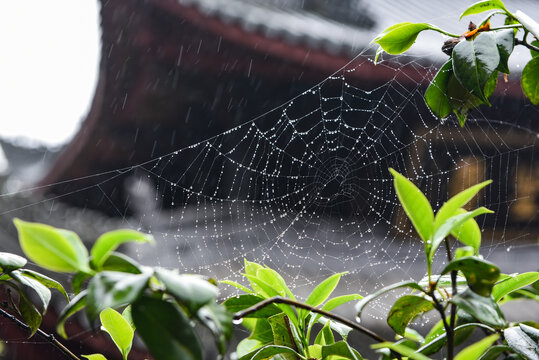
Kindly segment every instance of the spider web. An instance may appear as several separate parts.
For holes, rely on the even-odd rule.
[[[401,210],[388,168],[392,167],[407,176],[427,194],[436,211],[451,194],[487,179],[495,180],[472,203],[490,208],[495,214],[477,218],[484,235],[482,251],[486,258],[502,262],[503,272],[535,270],[537,249],[529,242],[536,239],[538,219],[535,204],[535,159],[539,134],[536,129],[537,109],[522,100],[506,109],[501,97],[487,113],[483,108],[471,114],[464,128],[452,117],[441,123],[428,109],[423,99],[424,87],[437,71],[437,66],[425,64],[419,56],[394,57],[377,65],[395,74],[392,79],[377,87],[365,87],[354,75],[364,67],[372,65],[371,52],[366,50],[345,67],[317,85],[271,111],[211,138],[130,168],[137,178],[130,186],[134,197],[148,191],[153,193],[151,203],[144,199],[145,205],[135,217],[121,217],[126,226],[153,233],[158,246],[129,246],[128,251],[143,264],[178,268],[184,272],[201,273],[219,279],[241,280],[244,259],[266,264],[282,273],[292,290],[304,298],[315,285],[331,274],[348,270],[340,285],[338,292],[365,294],[390,283],[411,278],[419,280],[424,274],[423,246]],[[387,313],[388,305],[381,301],[374,304],[371,316],[381,318]],[[124,169],[109,174],[103,182],[111,181]],[[446,254],[440,251],[439,266],[443,265]],[[225,287],[225,294],[236,291]]]

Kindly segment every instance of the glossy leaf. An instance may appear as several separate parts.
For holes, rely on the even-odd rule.
[[[516,20],[521,23],[526,30],[530,33],[537,39],[539,39],[539,23],[538,23],[532,18],[525,13],[520,10],[518,10],[512,14]]]
[[[152,273],[132,274],[118,272],[106,271],[99,273],[93,277],[88,286],[88,293],[86,301],[86,309],[88,317],[91,321],[96,318],[99,313],[106,308],[115,308],[129,304],[135,301],[142,293],[146,288]]]
[[[124,360],[126,360],[131,348],[134,335],[134,332],[129,322],[119,313],[113,309],[107,308],[100,313],[100,318],[102,326],[101,329],[109,334],[115,344],[121,353]]]
[[[106,260],[111,252],[115,250],[120,245],[127,242],[150,243],[154,244],[154,240],[151,235],[140,233],[140,232],[128,229],[121,229],[119,230],[111,231],[101,235],[96,241],[92,248],[90,253],[92,257],[92,263],[96,269],[100,269],[103,264]]]
[[[446,220],[455,215],[457,211],[465,205],[476,196],[478,192],[486,186],[492,183],[492,180],[488,180],[472,186],[458,193],[452,197],[446,202],[442,206],[437,212],[435,218],[435,229],[438,229]]]
[[[136,274],[140,274],[142,271],[142,266],[134,260],[128,256],[121,253],[115,252],[111,252],[108,256],[105,261],[101,266],[101,270],[110,271],[117,271]]]
[[[457,116],[460,126],[463,127],[465,123],[468,113],[470,110],[475,108],[484,103],[482,100],[472,94],[462,86],[453,73],[449,79],[447,91],[449,100],[454,114]]]
[[[444,119],[451,113],[452,109],[447,94],[447,90],[449,79],[452,73],[452,61],[450,59],[441,67],[427,89],[424,96],[426,103],[432,112],[440,119]]]
[[[326,323],[319,332],[315,339],[314,344],[321,345],[329,345],[335,343],[335,341],[332,330],[331,330],[329,322],[326,322]]]
[[[451,231],[451,234],[463,244],[473,248],[472,255],[478,255],[481,242],[481,230],[475,219],[470,219],[465,222]],[[467,211],[461,208],[456,211],[455,215],[462,214]]]
[[[502,353],[511,351],[510,347],[505,345],[494,345],[489,348],[483,353],[479,359],[480,360],[496,360]]]
[[[256,319],[256,324],[249,338],[249,339],[256,340],[259,342],[260,347],[268,344],[273,343],[273,332],[271,327],[267,319],[261,319]],[[253,350],[252,348],[249,350]]]
[[[26,265],[27,261],[25,258],[18,255],[4,252],[0,252],[0,273],[5,272],[9,272],[20,268]]]
[[[214,301],[218,294],[217,287],[211,284],[200,276],[194,275],[180,274],[174,271],[167,270],[162,268],[155,268],[155,274],[156,278],[163,282],[166,288],[166,292],[170,294],[194,313],[202,306],[211,302]]]
[[[487,297],[481,296],[477,294],[470,289],[467,289],[449,300],[451,302],[455,304],[478,320],[495,328],[503,328],[507,324],[499,307],[491,296]]]
[[[371,345],[371,349],[379,349],[388,348],[394,351],[411,359],[416,360],[431,360],[426,356],[417,352],[413,349],[401,344],[399,344],[388,342],[383,342],[377,344]]]
[[[260,360],[269,359],[277,355],[282,355],[286,359],[299,359],[299,355],[296,351],[291,348],[286,346],[276,345],[268,345],[261,348],[262,349],[257,349],[241,357],[239,360]]]
[[[465,246],[456,249],[454,258],[457,259],[459,259],[465,257],[473,256],[476,252],[474,248],[470,246]]]
[[[223,280],[218,282],[229,285],[234,287],[248,294],[253,294],[253,291],[250,289],[236,282],[228,280]]]
[[[539,51],[537,51],[530,49],[530,53],[533,59],[534,58],[539,56]],[[531,46],[532,45],[536,47],[539,48],[539,40],[535,40],[531,42]]]
[[[80,293],[85,282],[85,281],[91,277],[92,276],[88,274],[83,272],[79,272],[75,274],[75,275],[72,279],[71,284],[73,292],[76,294]]]
[[[500,62],[500,56],[494,35],[488,32],[481,32],[475,39],[470,41],[466,40],[460,42],[454,47],[452,55],[453,63],[453,71],[455,76],[465,89],[483,101],[488,104],[488,99],[485,95],[485,87]]]
[[[131,305],[128,305],[122,312],[122,317],[126,320],[133,330],[136,330],[136,328],[132,319],[132,313],[131,309],[132,309]]]
[[[339,359],[361,360],[363,359],[359,353],[349,346],[347,342],[343,341],[339,341],[332,344],[323,346],[321,348],[321,353],[322,359],[335,359],[335,358]],[[330,358],[330,356],[336,356],[334,358]]]
[[[519,274],[511,277],[495,285],[492,291],[493,298],[497,302],[501,299],[506,295],[512,292],[534,283],[534,282],[539,281],[539,272],[526,272],[528,273]]]
[[[399,335],[404,336],[405,329],[412,320],[421,314],[432,310],[434,306],[432,302],[422,297],[414,295],[404,295],[397,299],[397,300],[392,307],[387,318],[388,325]]]
[[[197,317],[203,325],[209,329],[213,335],[218,349],[221,355],[226,354],[227,345],[232,336],[233,325],[232,324],[232,316],[223,305],[217,304],[212,302],[212,303],[205,305],[198,310]]]
[[[14,280],[27,287],[32,289],[38,296],[41,302],[42,309],[45,314],[51,299],[51,291],[45,286],[35,279],[23,276],[22,275],[19,270],[15,270],[10,273]]]
[[[346,274],[348,272],[343,272],[332,275],[323,281],[318,285],[315,288],[308,297],[305,302],[307,304],[315,307],[323,303],[331,294],[337,286],[342,275]],[[309,312],[304,309],[298,309],[298,316],[301,320],[305,319]]]
[[[537,105],[539,104],[539,57],[533,57],[527,64],[524,68],[522,72],[522,77],[521,82],[524,93],[532,103],[532,104]]]
[[[80,271],[89,272],[87,252],[79,238],[74,233],[59,229],[43,224],[26,222],[19,219],[13,219],[19,235],[19,241],[22,249],[28,258],[45,269],[58,272],[75,272]]]
[[[246,294],[235,297],[231,297],[226,300],[223,304],[230,312],[235,313],[246,309],[264,300],[263,298],[250,294]],[[247,315],[246,318],[267,318],[271,316],[283,312],[274,304],[270,304],[257,311]]]
[[[499,338],[499,334],[495,334],[488,336],[473,344],[468,346],[462,350],[455,356],[455,360],[462,360],[479,359],[484,352]]]
[[[394,290],[398,288],[408,287],[417,290],[424,291],[418,284],[413,281],[404,281],[402,282],[396,283],[383,288],[365,297],[356,304],[357,317],[360,318],[362,312],[366,305],[381,295],[387,292]]]
[[[465,16],[481,13],[487,11],[496,9],[506,11],[505,7],[502,1],[498,0],[483,0],[475,3],[470,6],[461,14],[460,19],[461,19]]]
[[[443,270],[440,274],[447,274],[455,270],[461,271],[467,279],[468,285],[472,291],[482,296],[490,296],[493,287],[500,275],[500,270],[496,265],[488,261],[475,257],[465,257],[451,261]]]
[[[430,203],[422,192],[408,179],[391,168],[389,170],[394,178],[394,186],[400,202],[403,207],[405,212],[422,240],[426,242],[430,239],[433,232],[433,225],[434,215]]]
[[[40,325],[41,325],[42,317],[38,310],[35,306],[23,292],[19,290],[19,310],[24,320],[24,323],[30,328],[31,332],[29,338],[33,336],[36,332]]]
[[[429,260],[433,258],[436,250],[441,243],[451,232],[459,227],[468,220],[480,215],[493,212],[481,206],[480,208],[467,212],[453,216],[448,219],[437,228],[432,238],[432,242],[430,248],[428,256]]]
[[[65,339],[67,339],[67,335],[65,329],[65,324],[66,320],[77,312],[83,309],[86,305],[86,300],[87,290],[83,290],[71,300],[61,312],[59,316],[56,329],[57,333]]]
[[[522,331],[533,340],[539,342],[539,329],[537,328],[532,327],[525,324],[520,323],[519,326]]]
[[[188,318],[173,304],[162,300],[146,297],[142,297],[132,304],[132,312],[133,320],[137,328],[137,333],[146,345],[153,357],[157,360],[203,360],[202,346],[192,327]]]
[[[236,350],[235,355],[239,358],[243,357],[245,355],[255,350],[259,349],[265,345],[256,340],[250,339],[251,338],[246,338],[239,342],[236,348]]]
[[[348,326],[336,321],[330,320],[324,317],[320,317],[318,321],[322,324],[324,325],[329,324],[329,327],[335,332],[341,336],[344,341],[347,341],[348,335],[352,330],[352,328]]]
[[[322,306],[322,310],[330,311],[346,303],[363,299],[362,295],[356,294],[350,294],[348,295],[344,295],[333,298],[329,300]],[[316,313],[312,313],[309,322],[307,329],[309,335],[312,327],[321,317],[321,315]]]
[[[106,357],[101,354],[97,353],[96,354],[80,355],[83,357],[89,360],[107,360]]]
[[[504,330],[504,336],[506,341],[508,345],[514,351],[525,359],[532,360],[539,360],[539,343],[531,338],[519,327],[512,327]]]
[[[37,281],[48,288],[54,289],[58,290],[69,302],[69,298],[64,288],[60,283],[53,279],[49,277],[35,271],[27,269],[21,269],[19,271],[21,275],[27,278],[30,278]]]
[[[403,53],[412,46],[420,32],[428,29],[438,31],[441,29],[433,25],[425,23],[417,23],[403,22],[394,25],[386,29],[376,37],[373,41],[381,46],[385,52],[394,55]]]
[[[272,329],[274,341],[275,345],[283,346],[288,348],[297,349],[301,343],[300,339],[295,339],[294,334],[288,330],[293,328],[288,322],[289,320],[287,316],[283,314],[278,314],[267,319]],[[283,357],[287,360],[294,360],[298,358],[293,354],[284,354]]]
[[[500,61],[497,69],[505,74],[509,74],[508,60],[513,50],[514,46],[514,37],[515,35],[513,29],[505,29],[498,31],[494,32],[496,43],[499,53],[500,57]]]
[[[267,283],[272,285],[274,289],[278,291],[283,297],[287,296],[292,299],[296,299],[292,293],[289,289],[284,280],[275,270],[266,267],[258,270],[256,274],[256,277]]]

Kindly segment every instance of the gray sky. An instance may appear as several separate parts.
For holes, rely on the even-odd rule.
[[[100,44],[97,0],[1,0],[0,5],[0,137],[16,140],[27,145],[47,144],[51,146],[60,145],[73,135],[87,111],[96,85]]]

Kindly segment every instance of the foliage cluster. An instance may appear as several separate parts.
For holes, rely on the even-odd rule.
[[[443,119],[454,113],[463,127],[469,111],[483,104],[490,105],[489,100],[495,90],[500,73],[509,74],[508,60],[516,44],[526,46],[530,51],[532,58],[523,69],[521,76],[521,83],[524,94],[535,105],[539,104],[539,24],[523,12],[517,11],[513,13],[508,10],[501,0],[484,0],[473,4],[463,12],[460,18],[485,12],[489,12],[477,26],[471,22],[467,32],[461,35],[452,34],[431,24],[403,22],[391,26],[378,35],[373,41],[379,45],[376,58],[384,51],[390,54],[401,54],[408,50],[422,31],[432,30],[451,37],[441,49],[451,57],[441,67],[424,95],[427,105],[438,118]],[[490,27],[490,19],[496,16],[503,17],[505,25],[498,27]],[[530,34],[536,39],[529,42],[528,38]]]

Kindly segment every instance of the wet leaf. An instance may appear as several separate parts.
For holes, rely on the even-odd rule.
[[[449,100],[447,93],[447,90],[449,79],[452,73],[452,61],[450,59],[441,67],[427,89],[424,96],[426,103],[430,109],[439,119],[443,119],[450,115],[452,109]]]
[[[504,330],[504,336],[507,343],[516,353],[529,360],[539,360],[539,344],[527,335],[521,328],[517,327],[512,327]]]
[[[399,335],[404,336],[405,329],[412,320],[421,314],[432,310],[434,306],[432,302],[422,297],[414,295],[404,295],[397,300],[392,307],[387,318],[388,325]]]
[[[394,178],[394,186],[399,200],[404,209],[405,212],[419,235],[424,242],[428,241],[430,239],[433,232],[433,227],[434,215],[430,203],[422,192],[408,179],[391,168],[389,170]]]
[[[42,309],[45,314],[50,302],[51,296],[51,291],[45,286],[35,279],[23,276],[22,275],[19,270],[15,270],[10,273],[14,280],[27,287],[32,289],[38,296],[41,302]]]
[[[20,274],[25,277],[33,279],[37,281],[48,288],[55,289],[62,293],[68,302],[69,298],[65,290],[61,284],[55,280],[49,277],[35,271],[27,269],[20,269]]]
[[[446,274],[456,270],[461,271],[466,278],[468,285],[472,291],[482,296],[489,297],[493,287],[500,275],[500,270],[496,265],[488,261],[475,257],[464,257],[452,261],[444,268],[441,274]]]
[[[500,61],[497,70],[509,75],[508,60],[513,50],[514,46],[514,33],[513,29],[505,29],[498,31],[494,32],[496,43],[499,53],[500,57]]]
[[[332,275],[323,281],[318,285],[315,288],[308,297],[305,302],[305,303],[316,307],[326,301],[327,299],[336,288],[342,275],[346,274],[348,272],[343,272]],[[298,309],[298,317],[302,320],[306,318],[309,313],[310,312],[304,309]]]
[[[20,268],[26,265],[27,261],[25,258],[18,255],[4,252],[0,252],[0,272],[9,272]]]
[[[488,98],[485,94],[485,88],[487,83],[498,66],[500,62],[500,56],[494,35],[488,32],[482,32],[473,40],[469,41],[467,40],[459,42],[453,49],[453,71],[455,76],[462,86],[473,95],[477,97],[489,105]]]
[[[482,322],[495,328],[502,328],[506,326],[506,322],[500,309],[492,297],[485,297],[477,294],[470,289],[466,289],[465,291],[458,294],[449,300],[451,302],[455,304],[481,322]]]
[[[492,293],[494,300],[498,302],[501,299],[506,295],[512,292],[534,283],[534,282],[539,281],[539,272],[529,272],[527,273],[519,274],[508,278],[494,286]]]
[[[298,349],[298,341],[301,345],[301,340],[296,338],[295,337],[291,330],[292,326],[288,323],[289,319],[286,315],[281,313],[268,318],[268,321],[272,329],[274,341],[274,344],[277,345],[292,349]],[[296,360],[297,356],[291,353],[287,353],[282,356],[287,360]]]
[[[461,19],[465,16],[481,13],[487,11],[496,9],[506,11],[505,7],[502,1],[498,0],[483,0],[475,3],[470,6],[461,14],[460,19]]]
[[[141,297],[132,306],[132,314],[134,322],[137,328],[137,332],[146,345],[153,357],[157,360],[203,360],[203,355],[202,346],[192,327],[188,318],[173,304],[162,300],[146,297]]]
[[[438,31],[441,29],[433,25],[425,23],[418,23],[402,22],[389,27],[377,36],[373,41],[378,44],[388,53],[394,55],[403,53],[412,46],[420,32],[428,29]]]
[[[223,304],[230,312],[235,313],[246,309],[264,300],[262,297],[249,294],[233,297],[229,297]],[[283,312],[274,304],[270,304],[257,311],[246,316],[248,318],[267,318],[271,316]]]
[[[524,68],[522,72],[522,77],[521,82],[524,93],[532,103],[532,104],[537,105],[539,104],[539,57],[533,57]]]
[[[210,303],[201,307],[197,313],[197,317],[201,323],[209,329],[213,335],[218,349],[221,355],[225,354],[227,349],[227,345],[232,336],[233,325],[232,322],[232,314],[228,312],[226,308],[222,305],[214,303]]]
[[[499,334],[493,334],[473,344],[468,346],[462,350],[455,356],[455,360],[462,360],[479,359],[484,352],[499,338]]]

